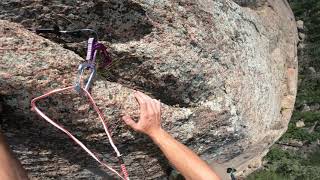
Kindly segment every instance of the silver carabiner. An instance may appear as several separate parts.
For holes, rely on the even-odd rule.
[[[83,63],[79,65],[78,69],[78,73],[75,84],[75,89],[79,94],[81,90],[81,81],[84,71],[84,70],[89,69],[91,70],[91,72],[88,78],[89,79],[84,80],[85,87],[85,91],[86,90],[88,91],[90,87],[94,77],[96,75],[96,71],[95,68],[90,65],[91,64],[85,63]]]

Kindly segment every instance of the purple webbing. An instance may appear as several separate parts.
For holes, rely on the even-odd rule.
[[[98,43],[94,38],[89,38],[88,41],[87,55],[86,58],[87,62],[90,67],[91,68],[95,68],[95,64],[96,56],[98,50],[102,51],[103,60],[102,62],[102,66],[105,67],[110,64],[111,64],[112,61],[110,56],[106,48],[102,43]]]
[[[94,38],[89,38],[88,41],[87,55],[86,58],[88,64],[94,68],[95,64],[94,65],[96,51],[94,47],[95,47],[96,42]]]

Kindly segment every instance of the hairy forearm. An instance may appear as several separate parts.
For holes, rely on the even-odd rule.
[[[163,130],[159,130],[159,132],[155,133],[149,137],[151,137],[155,144],[157,144],[167,158],[170,162],[186,179],[191,180],[208,180],[206,179],[214,180],[218,180],[219,178],[212,170],[206,162],[201,159],[192,151],[182,144],[176,140],[169,134]]]
[[[22,167],[20,163],[14,156],[5,140],[3,136],[0,131],[0,174],[1,180],[23,180],[28,179],[25,171]]]

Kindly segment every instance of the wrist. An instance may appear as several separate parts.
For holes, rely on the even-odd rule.
[[[161,128],[157,129],[148,134],[149,137],[155,142],[159,141],[160,138],[161,140],[161,136],[162,138],[165,133],[166,135],[166,131]]]

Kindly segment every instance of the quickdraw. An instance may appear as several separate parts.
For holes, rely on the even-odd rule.
[[[89,92],[89,89],[92,83],[94,77],[96,73],[96,69],[95,67],[96,63],[95,61],[98,50],[103,53],[104,59],[107,65],[111,64],[111,59],[104,45],[100,43],[98,43],[97,34],[94,30],[88,29],[81,29],[73,31],[61,31],[57,28],[52,29],[36,29],[35,32],[38,33],[51,33],[59,35],[63,33],[66,34],[79,36],[78,35],[83,32],[88,32],[94,33],[94,38],[89,38],[87,51],[86,62],[79,65],[78,71],[78,75],[76,79],[75,85],[63,88],[56,89],[42,95],[31,100],[31,106],[33,111],[34,111],[51,124],[66,134],[76,143],[82,148],[94,159],[100,164],[108,169],[124,180],[129,180],[128,173],[122,157],[119,151],[115,145],[109,132],[103,114],[99,109],[96,104],[93,98]],[[51,119],[46,115],[36,106],[36,102],[41,99],[45,98],[53,94],[74,89],[79,93],[84,92],[85,95],[94,109],[96,111],[106,133],[109,141],[117,156],[119,162],[122,175],[110,166],[109,166],[100,159],[79,140],[74,136],[67,130]],[[86,81],[84,88],[81,84],[83,73],[86,70],[91,70],[89,77]]]

